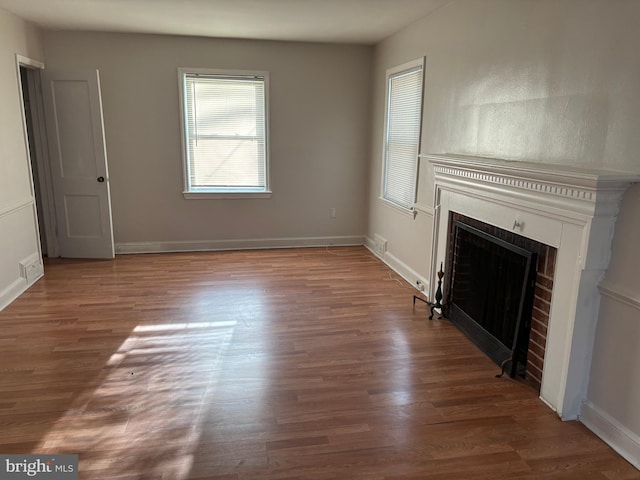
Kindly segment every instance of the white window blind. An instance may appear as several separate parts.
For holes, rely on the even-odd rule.
[[[388,73],[388,89],[385,145],[383,198],[404,208],[412,209],[415,201],[416,180],[422,111],[423,59],[404,66],[401,70]]]
[[[183,73],[184,132],[186,156],[186,191],[194,193],[201,192],[264,192],[268,190],[265,82],[265,77],[256,75],[230,75],[191,73]]]

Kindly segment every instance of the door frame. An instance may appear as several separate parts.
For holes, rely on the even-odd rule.
[[[33,206],[37,229],[39,229],[37,218],[38,213],[36,203],[38,202],[44,217],[42,221],[45,231],[47,257],[59,257],[59,245],[57,235],[57,228],[50,162],[44,113],[44,100],[42,88],[41,73],[45,66],[42,62],[16,54],[16,68],[21,98],[21,109],[23,120],[24,138],[26,150],[29,157],[29,174],[31,182],[31,191],[34,201]],[[27,129],[27,123],[24,107],[24,97],[25,93],[29,95],[30,114],[32,120],[31,125],[33,132],[33,147],[35,151],[35,162],[38,173],[38,187],[40,195],[36,195],[36,187],[34,183],[33,166],[33,160]],[[19,67],[25,67],[28,92],[22,91],[21,72]],[[40,256],[42,259],[42,247],[38,238]]]

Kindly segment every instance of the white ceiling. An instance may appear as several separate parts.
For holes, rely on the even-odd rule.
[[[149,33],[237,38],[343,43],[375,44],[409,24],[441,7],[451,0],[0,0],[0,7],[45,28],[61,30],[78,30]]]

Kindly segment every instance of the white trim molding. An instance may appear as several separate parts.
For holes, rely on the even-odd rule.
[[[385,251],[383,254],[379,254],[376,250],[375,245],[375,240],[367,236],[364,246],[374,254],[378,258],[417,290],[421,291],[418,287],[418,282],[421,282],[424,286],[424,290],[423,292],[426,296],[429,289],[429,283],[428,279],[422,276],[408,265],[389,252]]]
[[[419,159],[417,155],[420,150],[421,140],[419,133],[421,129],[424,100],[425,57],[423,56],[402,64],[387,69],[385,79],[385,99],[384,128],[379,198],[401,210],[405,210],[405,214],[412,215],[415,219],[415,212],[412,205],[416,200],[419,172]],[[405,142],[405,148],[415,140],[415,157],[410,159],[403,156],[402,163],[415,161],[412,170],[408,171],[403,168],[394,169],[396,181],[391,185],[395,187],[395,198],[393,202],[389,197],[389,186],[387,182],[390,166],[389,159],[389,142],[392,135],[402,135]],[[403,122],[401,125],[391,121],[398,118],[393,112],[392,103],[401,98],[401,102],[408,102],[413,107],[419,107],[413,116],[409,114],[409,109],[402,110],[406,121],[414,121],[418,122],[417,138],[412,138],[412,129],[407,129]],[[401,91],[400,97],[394,97],[398,90],[391,86],[397,78],[411,76],[419,73],[418,81],[412,85],[421,87],[419,92],[411,92],[410,88]],[[404,198],[404,195],[410,193],[412,198]],[[394,203],[396,202],[404,203],[406,199],[406,205]],[[405,84],[406,88],[411,84]]]
[[[213,199],[269,199],[273,196],[271,191],[257,192],[238,192],[234,193],[212,192],[191,192],[185,191],[182,196],[186,199],[196,199],[200,200]]]
[[[589,401],[585,401],[582,410],[579,420],[583,424],[597,435],[637,469],[640,469],[640,437]]]
[[[434,217],[431,286],[433,291],[436,266],[445,261],[448,249],[449,213],[456,212],[556,248],[557,252],[554,282],[540,396],[564,420],[574,419],[578,417],[587,390],[600,298],[598,287],[608,266],[615,222],[622,196],[630,184],[640,181],[640,174],[601,170],[572,166],[455,155],[425,155],[433,167],[435,213]]]
[[[435,209],[432,207],[428,205],[417,203],[413,206],[415,211],[420,213],[425,214],[431,217],[434,217],[435,213]]]
[[[415,219],[416,215],[416,211],[414,207],[410,209],[394,203],[381,196],[377,198],[381,203],[383,205],[401,214]]]
[[[182,151],[183,181],[183,195],[185,199],[246,198],[271,198],[270,180],[270,71],[256,70],[233,70],[206,68],[179,67],[177,70],[178,76],[180,116],[180,124]],[[252,80],[263,84],[263,111],[259,108],[255,111],[256,118],[260,117],[259,111],[263,113],[264,131],[256,130],[257,139],[263,132],[264,148],[264,155],[257,154],[257,161],[264,164],[264,185],[249,188],[238,187],[231,190],[218,186],[211,185],[202,189],[191,186],[190,164],[195,160],[190,158],[187,119],[189,107],[188,96],[186,95],[187,79],[201,76],[218,79],[223,78],[237,80]],[[195,109],[195,98],[192,103]]]
[[[375,240],[368,236],[365,239],[365,241],[364,246],[374,254],[375,256],[384,261],[384,255],[379,254],[376,250],[375,246],[376,246]]]
[[[13,281],[13,282],[0,292],[0,311],[1,311],[10,304],[29,288],[29,286],[24,278],[20,277]]]
[[[30,198],[4,206],[0,207],[0,218],[14,213],[21,209],[33,206],[35,202],[34,198],[30,196]]]
[[[43,62],[23,56],[19,54],[16,54],[16,64],[32,68],[43,69],[45,68],[45,64]]]
[[[38,205],[33,202],[34,211],[36,216],[42,215],[41,224],[37,221],[38,228],[44,227],[44,236],[46,240],[46,251],[48,256],[57,258],[59,249],[56,231],[56,223],[54,210],[55,200],[53,190],[45,122],[43,90],[41,72],[45,68],[45,64],[39,61],[16,54],[16,74],[22,97],[28,92],[33,139],[30,143],[26,122],[27,114],[22,106],[24,140],[25,148],[29,153],[29,158],[34,165],[30,165],[29,172],[33,186],[32,196],[37,190],[41,198]],[[27,92],[23,91],[22,84],[23,74],[27,84]],[[34,179],[34,167],[39,173]],[[38,248],[42,254],[42,244]],[[22,72],[21,68],[25,68],[25,73]]]
[[[247,239],[225,240],[179,241],[121,242],[116,244],[116,254],[129,254],[175,252],[212,251],[241,250],[279,248],[319,247],[338,246],[364,246],[365,236],[337,236],[335,237],[315,237],[281,238]]]
[[[613,300],[631,307],[640,310],[640,294],[627,291],[623,288],[605,279],[599,286],[600,293],[605,296]]]

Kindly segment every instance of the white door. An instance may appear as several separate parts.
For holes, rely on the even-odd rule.
[[[109,184],[98,71],[80,71],[66,72],[45,70],[43,81],[47,133],[49,146],[60,256],[80,258],[114,258],[114,249]]]

